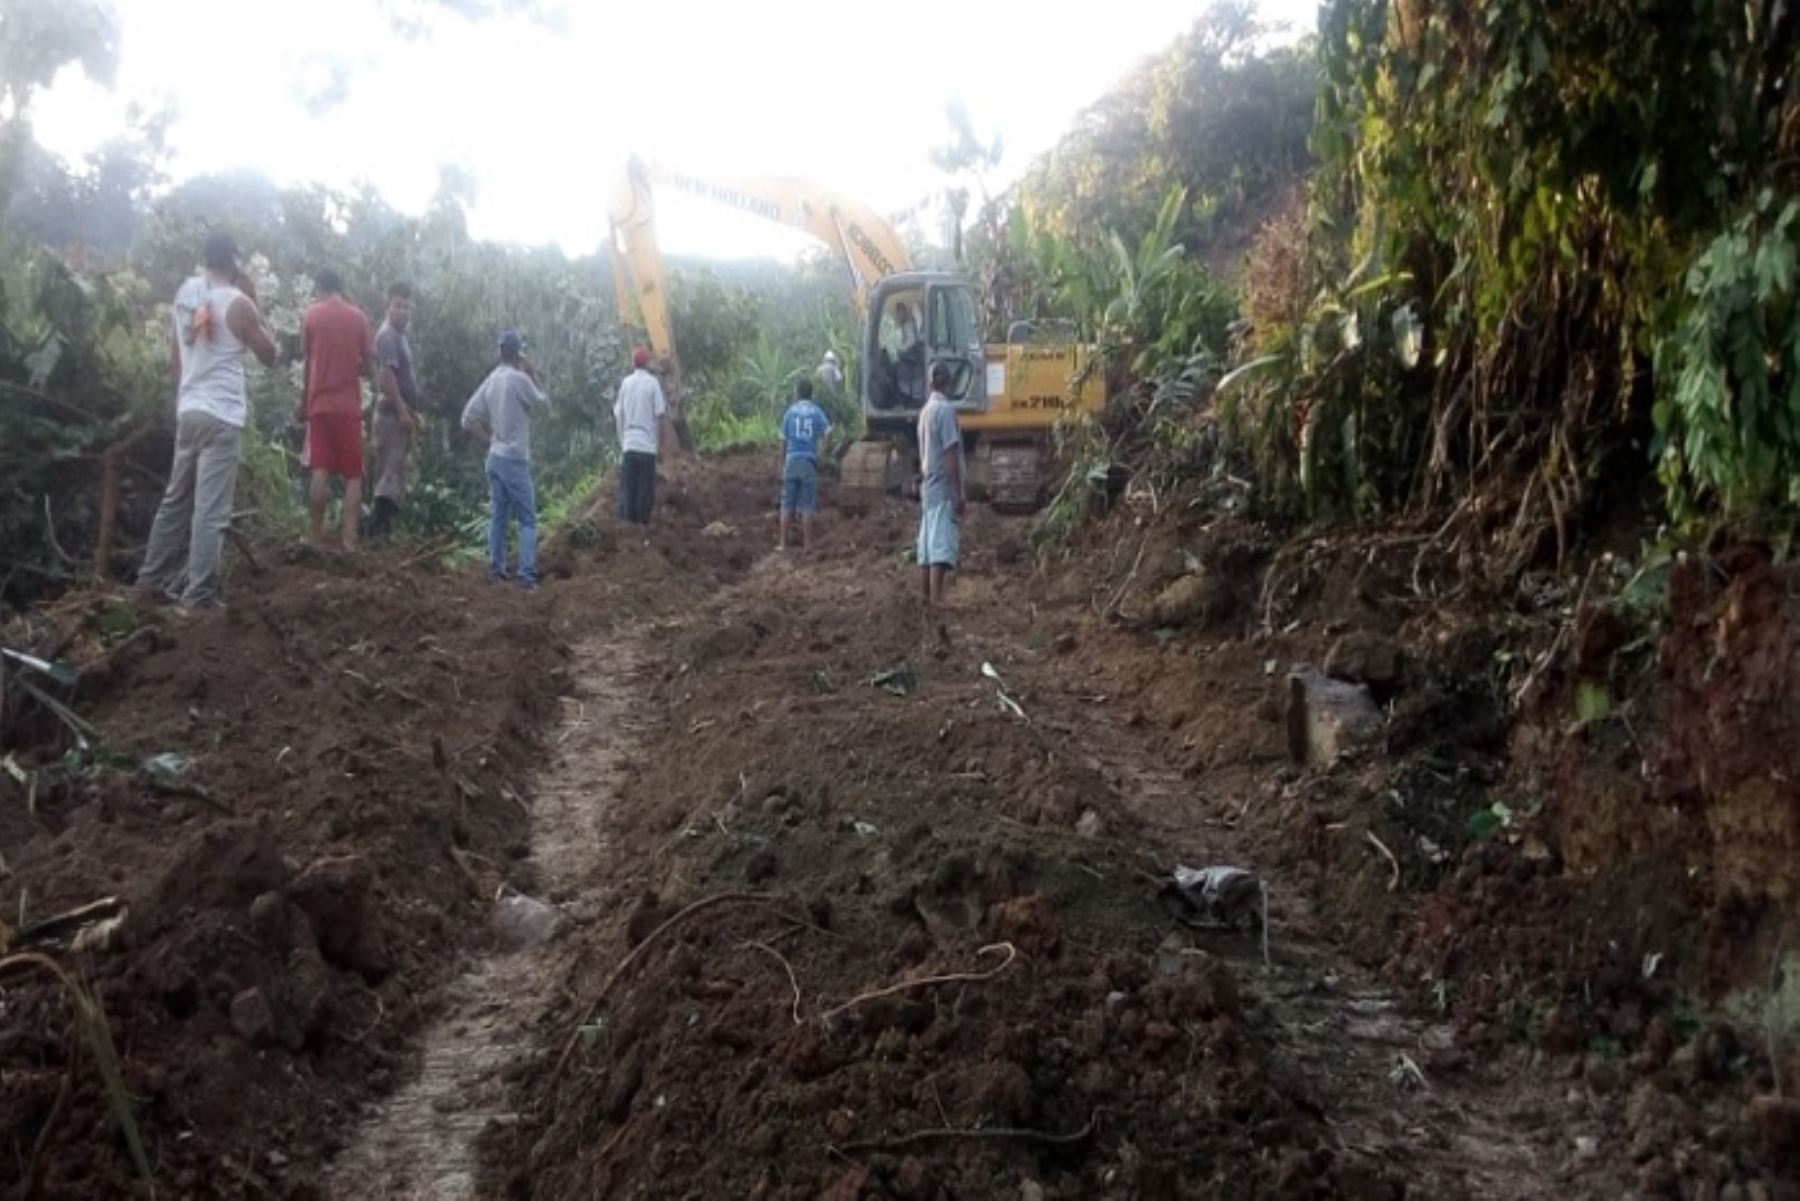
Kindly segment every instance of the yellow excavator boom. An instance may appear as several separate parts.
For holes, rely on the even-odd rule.
[[[634,157],[615,191],[610,210],[614,288],[622,319],[637,310],[654,354],[678,364],[663,261],[656,235],[653,187],[664,186],[806,233],[835,251],[846,265],[854,281],[853,295],[859,314],[866,311],[869,293],[881,278],[910,269],[912,261],[893,226],[866,204],[803,179],[738,177],[704,178]]]

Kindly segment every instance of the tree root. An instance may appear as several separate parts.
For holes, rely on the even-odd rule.
[[[1023,1128],[961,1128],[947,1127],[927,1129],[896,1137],[854,1141],[836,1149],[846,1154],[868,1151],[894,1150],[927,1142],[946,1140],[1019,1140],[1048,1145],[1070,1145],[1087,1140],[1096,1131],[1098,1115],[1097,1111],[1081,1128],[1068,1133],[1058,1134]]]
[[[979,948],[977,954],[1005,953],[1006,958],[990,971],[976,973],[953,973],[910,980],[859,995],[821,1014],[819,1019],[827,1025],[835,1017],[855,1007],[870,1001],[919,988],[957,982],[976,982],[989,979],[1001,972],[1017,958],[1016,948],[1009,942],[1000,942]]]
[[[668,932],[708,909],[722,904],[743,903],[765,904],[779,899],[778,894],[758,892],[734,892],[717,894],[692,903],[659,925],[625,956],[603,982],[572,1031],[557,1061],[551,1077],[552,1085],[559,1078],[579,1041],[581,1029],[589,1024],[600,1006],[633,965]]]
[[[804,1024],[801,1014],[802,992],[792,965],[777,949],[763,942],[748,939],[742,946],[756,949],[774,958],[785,970],[793,990],[792,1016],[794,1024],[798,1026]]]

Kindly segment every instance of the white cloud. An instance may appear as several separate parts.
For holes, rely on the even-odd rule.
[[[555,29],[515,14],[469,19],[422,0],[244,0],[226,21],[172,19],[166,0],[119,0],[124,23],[118,86],[109,93],[68,70],[40,99],[34,121],[46,145],[75,157],[122,129],[127,105],[174,101],[179,115],[169,134],[176,177],[242,166],[262,170],[281,182],[372,183],[393,205],[414,212],[429,202],[441,162],[465,164],[479,183],[471,225],[481,235],[589,251],[604,238],[606,199],[628,153],[641,152],[704,174],[805,175],[891,210],[907,206],[943,183],[926,156],[945,135],[942,107],[952,93],[964,96],[979,126],[1004,135],[1008,175],[1052,144],[1072,118],[1142,57],[1164,46],[1206,7],[1196,0],[1111,0],[1105,10],[1064,19],[1034,0],[911,0],[889,5],[810,0],[731,5],[679,0],[632,8],[598,2],[563,6]],[[795,248],[794,236],[667,195],[659,197],[663,242],[672,251],[709,254],[780,253]],[[1310,23],[1312,0],[1263,0],[1270,17]],[[396,15],[424,29],[424,36],[403,36]],[[322,106],[341,81],[342,102]]]

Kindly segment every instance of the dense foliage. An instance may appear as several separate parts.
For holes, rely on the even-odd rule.
[[[1791,497],[1797,442],[1792,204],[1796,181],[1795,13],[1792,5],[1701,0],[1603,0],[1579,5],[1517,0],[1458,5],[1421,0],[1339,0],[1322,10],[1314,209],[1297,315],[1256,330],[1254,367],[1267,369],[1243,409],[1258,419],[1265,465],[1315,512],[1452,511],[1446,538],[1505,573],[1567,546],[1579,520],[1606,501],[1609,485],[1644,477],[1654,457],[1675,513],[1744,516]]]
[[[1321,7],[1318,38],[1276,45],[1245,0],[1220,0],[1185,36],[1130,75],[1004,195],[987,189],[1002,147],[954,103],[939,153],[951,247],[918,247],[921,262],[962,264],[978,281],[989,338],[1004,339],[1015,321],[1096,344],[1119,398],[1104,428],[1075,438],[1074,495],[1111,477],[1131,437],[1160,449],[1146,486],[1159,490],[1182,472],[1219,472],[1199,451],[1250,458],[1264,504],[1298,515],[1425,518],[1446,547],[1506,574],[1560,553],[1614,491],[1655,479],[1676,518],[1768,521],[1800,508],[1800,99],[1793,82],[1800,17],[1784,0],[1603,0],[1574,6],[1547,0],[1336,0]],[[609,404],[628,349],[614,322],[603,262],[476,242],[462,221],[468,182],[447,171],[437,201],[419,217],[394,212],[373,195],[279,188],[257,177],[161,178],[161,120],[147,119],[74,171],[37,149],[28,132],[31,96],[70,61],[105,79],[117,55],[105,6],[5,0],[0,35],[0,461],[13,490],[0,525],[6,596],[86,570],[101,455],[127,444],[127,526],[147,519],[170,425],[162,308],[210,224],[236,230],[290,361],[256,377],[248,506],[280,522],[297,512],[297,329],[313,269],[334,265],[377,319],[387,282],[405,278],[417,290],[413,339],[427,401],[415,530],[472,525],[481,499],[477,458],[453,428],[460,404],[491,363],[494,332],[517,326],[533,344],[559,406],[539,439],[541,480],[553,495],[571,496],[605,467],[612,443]],[[676,271],[671,290],[691,428],[703,448],[770,439],[794,383],[833,349],[849,378],[828,404],[853,427],[858,338],[843,269],[821,253],[800,265],[724,264]]]
[[[1185,190],[1185,203],[1173,230],[1190,252],[1216,268],[1228,267],[1254,229],[1306,172],[1315,93],[1314,70],[1307,44],[1262,49],[1269,34],[1250,0],[1217,0],[1183,37],[1139,67],[1077,120],[1074,129],[1023,179],[1017,199],[1036,229],[1055,236],[1074,238],[1091,229],[1110,229],[1133,244],[1155,226],[1172,187]]]
[[[834,351],[846,373],[845,387],[819,398],[840,430],[855,429],[860,418],[854,374],[858,340],[848,272],[822,252],[806,257],[796,270],[768,262],[718,263],[673,273],[671,280],[672,313],[688,399],[689,421],[701,450],[774,441],[779,437],[779,420],[800,378],[813,375],[827,350]]]

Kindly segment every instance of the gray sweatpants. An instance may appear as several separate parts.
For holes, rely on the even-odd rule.
[[[218,603],[223,542],[230,521],[240,458],[241,430],[207,414],[191,411],[178,417],[175,454],[169,482],[155,517],[137,583],[140,588],[161,592],[191,606]]]

